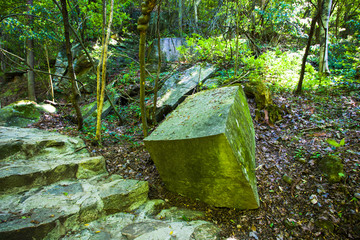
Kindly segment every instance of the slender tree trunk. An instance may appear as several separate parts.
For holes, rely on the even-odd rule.
[[[5,73],[6,69],[6,62],[5,57],[2,51],[0,51],[0,74],[1,72],[0,77],[0,85],[5,79],[4,80],[4,76],[3,74]],[[1,33],[0,34],[0,48],[3,48],[3,37]],[[1,107],[1,99],[0,101],[0,109]]]
[[[158,6],[157,25],[157,34],[158,40],[157,44],[158,50],[158,65],[156,78],[155,83],[154,91],[154,95],[153,118],[153,123],[156,124],[157,122],[155,115],[156,115],[157,102],[158,92],[159,79],[161,68],[162,61],[161,56],[161,51],[160,42],[161,38],[159,25],[160,23],[160,16],[161,4],[162,0],[159,0]]]
[[[106,36],[103,47],[102,66],[101,84],[100,101],[97,107],[97,118],[96,137],[95,135],[96,140],[101,141],[101,118],[104,100],[105,91],[106,83],[106,66],[107,52],[110,35],[111,30],[111,26],[113,18],[113,12],[114,0],[111,0],[110,16],[107,28]],[[106,15],[106,11],[102,13]],[[106,2],[106,0],[102,1]]]
[[[199,31],[198,30],[198,5],[199,5],[201,0],[194,0],[194,14],[195,28],[195,32]]]
[[[312,18],[311,26],[309,34],[309,36],[307,44],[303,58],[302,63],[300,75],[299,81],[297,87],[296,91],[295,89],[295,94],[301,94],[302,90],[302,86],[304,77],[306,63],[307,57],[308,56],[311,45],[312,38],[314,34],[316,24],[318,17],[319,19],[320,12],[318,11],[315,15],[313,19]]]
[[[179,14],[179,27],[180,37],[181,39],[183,34],[181,33],[183,32],[182,29],[183,31],[182,26],[183,19],[182,14],[182,0],[178,0]]]
[[[82,47],[90,62],[91,62],[92,68],[92,69],[96,75],[97,73],[97,68],[92,58],[86,48],[82,40],[75,30],[70,24],[69,26],[72,33],[73,33],[75,37]],[[110,98],[105,88],[105,96],[109,102],[113,109],[116,115],[118,116],[120,124],[123,124],[124,120],[121,116],[119,112],[116,110],[113,102]],[[60,11],[61,11],[61,6],[55,1],[53,2],[56,4]],[[102,58],[100,58],[100,62],[101,61]],[[98,63],[100,64],[102,63]],[[85,117],[86,119],[86,116]]]
[[[54,103],[54,91],[52,78],[51,74],[51,70],[50,66],[48,53],[47,44],[45,43],[44,47],[46,59],[47,64],[48,68],[49,78],[49,85],[51,93],[52,100]]]
[[[30,100],[35,101],[36,101],[35,88],[35,77],[34,72],[32,69],[34,69],[34,48],[33,50],[34,44],[34,40],[30,37],[26,39],[26,47],[27,63],[31,69],[30,68],[27,73],[28,91],[28,96]],[[33,5],[33,0],[27,0],[27,8],[29,12],[31,10],[30,9]],[[32,28],[33,21],[33,17],[32,16],[28,16],[28,25]]]
[[[338,38],[339,32],[339,27],[340,17],[342,4],[340,2],[337,8],[336,20],[335,27],[335,34],[336,38]]]
[[[153,10],[156,4],[156,0],[146,0],[146,2],[142,2],[141,7],[142,14],[140,17],[139,16],[137,29],[139,30],[140,34],[139,52],[140,68],[140,101],[141,115],[143,127],[143,131],[144,137],[147,137],[148,133],[147,120],[146,120],[145,97],[145,51],[146,33],[149,24],[151,11]]]
[[[236,3],[236,13],[235,15],[236,19],[235,24],[236,22],[236,42],[235,55],[235,59],[234,74],[236,80],[238,73],[237,71],[238,67],[239,49],[239,9],[240,11],[239,6],[240,5],[238,1]]]
[[[102,47],[99,64],[98,63],[97,70],[97,108],[100,104],[101,86],[101,70],[103,63],[103,59],[105,47],[104,49],[105,42],[106,30],[105,31],[106,23],[106,15],[107,9],[106,0],[103,0],[103,4],[102,5],[103,9],[102,10],[103,14],[102,29],[102,44],[101,42]]]
[[[83,119],[81,111],[78,102],[80,95],[77,88],[76,89],[75,75],[73,67],[73,63],[71,49],[70,36],[69,32],[70,30],[70,26],[68,18],[68,14],[66,0],[60,0],[64,26],[65,43],[66,47],[66,53],[68,61],[68,69],[71,82],[71,101],[76,112],[78,124],[78,130],[82,129],[83,123]],[[55,1],[57,0],[52,0]]]
[[[322,73],[328,74],[330,73],[328,65],[328,49],[329,41],[328,37],[329,33],[329,21],[331,10],[332,0],[323,0],[322,2],[320,26],[319,25],[320,31],[320,46],[319,67],[319,72]]]

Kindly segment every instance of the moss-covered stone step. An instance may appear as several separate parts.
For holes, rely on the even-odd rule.
[[[131,211],[137,208],[141,205],[146,202],[148,194],[148,186],[147,182],[134,180],[126,180],[117,175],[108,176],[104,175],[87,179],[68,181],[63,181],[44,187],[31,189],[30,191],[9,195],[2,195],[0,198],[0,209],[1,213],[0,230],[0,235],[2,239],[58,239],[68,231],[73,231],[78,229],[84,224],[95,220],[106,215],[126,211]]]
[[[101,156],[96,157],[91,157],[76,159],[60,159],[45,161],[39,161],[33,162],[26,160],[20,160],[8,165],[2,166],[0,170],[0,194],[23,191],[38,186],[45,186],[62,180],[71,179],[80,179],[87,178],[101,174],[107,173],[105,165],[105,159]]]
[[[28,159],[34,161],[38,159],[63,158],[68,156],[75,157],[89,157],[90,155],[86,149],[83,141],[79,138],[62,135],[58,133],[31,128],[5,127],[0,127],[0,157],[1,165],[20,159]]]
[[[243,209],[254,209],[259,207],[259,201],[255,173],[255,135],[252,121],[246,99],[242,89],[237,86],[215,89],[198,93],[189,97],[173,111],[159,127],[148,137],[144,139],[144,143],[156,165],[162,179],[169,190],[176,192],[195,199],[199,199],[209,204],[220,207],[229,207]]]
[[[95,157],[91,157],[85,147],[85,145],[80,138],[74,138],[58,134],[35,129],[18,128],[10,127],[0,127],[0,194],[26,190],[36,186],[44,186],[61,180],[78,178],[79,179],[92,177],[96,175],[106,173],[105,161],[102,156]]]
[[[160,200],[149,200],[133,213],[119,213],[104,217],[87,224],[83,224],[77,231],[67,233],[61,240],[68,240],[73,239],[92,240],[94,239],[109,240],[115,239],[120,240],[131,240],[136,239],[151,240],[160,239],[165,240],[169,239],[190,240],[214,240],[219,239],[220,229],[212,223],[201,220],[192,220],[190,216],[200,216],[199,212],[189,210],[173,208],[169,209],[164,209],[159,213],[160,207],[164,207],[164,201]],[[166,212],[167,218],[160,217]],[[179,218],[180,214],[183,217]]]

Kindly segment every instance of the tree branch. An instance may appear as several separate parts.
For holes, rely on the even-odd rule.
[[[18,13],[16,14],[12,14],[4,16],[3,15],[0,19],[0,22],[7,18],[18,16],[25,16],[36,17],[44,19],[52,23],[56,24],[56,22],[42,16],[35,15],[31,14],[23,13]]]

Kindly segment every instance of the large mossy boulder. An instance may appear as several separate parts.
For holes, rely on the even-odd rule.
[[[259,205],[255,173],[255,133],[247,102],[241,86],[222,88],[200,92],[189,97],[172,112],[162,124],[148,137],[144,139],[145,145],[156,165],[162,179],[169,190],[207,203],[219,207],[228,207],[242,209],[257,209]]]
[[[22,100],[13,103],[1,109],[0,110],[0,126],[10,126],[25,127],[30,124],[37,122],[40,118],[43,112],[48,112],[52,113],[57,111],[52,105],[48,104],[38,104],[35,102],[27,100]]]

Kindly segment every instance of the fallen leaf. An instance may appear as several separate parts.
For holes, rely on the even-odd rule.
[[[256,227],[253,225],[252,224],[251,230],[255,232],[256,231]]]

